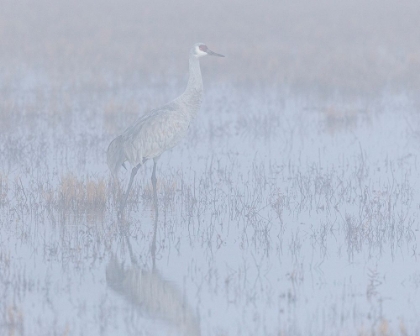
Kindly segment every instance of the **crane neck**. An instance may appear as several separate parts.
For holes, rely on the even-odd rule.
[[[197,105],[198,109],[202,101],[203,85],[200,67],[199,59],[190,53],[189,62],[189,77],[187,86],[183,96],[186,102],[190,104]]]
[[[199,60],[198,58],[192,55],[190,55],[189,60],[189,78],[186,91],[197,91],[202,92],[203,88],[202,78]]]

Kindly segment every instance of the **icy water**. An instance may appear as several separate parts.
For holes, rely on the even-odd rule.
[[[112,187],[105,154],[108,143],[148,108],[158,106],[182,92],[182,84],[155,85],[142,90],[142,86],[97,92],[74,88],[55,89],[43,76],[36,75],[8,88],[2,87],[3,101],[0,140],[0,296],[0,333],[7,335],[379,335],[420,333],[420,273],[419,260],[420,169],[418,162],[420,147],[420,119],[417,105],[406,95],[384,94],[380,97],[348,100],[337,98],[317,99],[276,88],[246,88],[220,84],[206,87],[203,107],[188,136],[180,145],[161,157],[158,167],[158,210],[154,209],[150,179],[152,163],[148,163],[139,172],[124,220],[117,220],[117,194]]]

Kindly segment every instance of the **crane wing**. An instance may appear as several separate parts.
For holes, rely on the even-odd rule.
[[[190,118],[184,113],[174,106],[168,105],[165,107],[151,111],[140,118],[130,127],[122,135],[124,143],[124,150],[126,158],[132,165],[136,165],[148,159],[160,156],[165,151],[172,148],[186,135],[190,122]]]

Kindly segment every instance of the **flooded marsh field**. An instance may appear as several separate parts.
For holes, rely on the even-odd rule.
[[[414,335],[420,334],[420,249],[420,123],[417,70],[419,51],[414,43],[418,9],[410,0],[407,8],[395,10],[396,22],[402,22],[397,30],[393,24],[380,34],[394,8],[389,0],[376,12],[376,1],[362,13],[348,2],[321,1],[319,7],[301,0],[308,7],[281,3],[254,8],[251,2],[229,2],[226,6],[237,13],[228,21],[219,1],[194,7],[188,0],[175,9],[157,1],[152,5],[124,0],[124,7],[107,0],[96,12],[94,0],[77,4],[41,1],[36,12],[21,2],[0,1],[0,45],[6,46],[0,57],[0,335]],[[160,157],[157,167],[157,202],[151,182],[153,163],[148,161],[138,172],[122,218],[117,215],[122,193],[130,178],[130,166],[120,171],[120,187],[115,185],[105,161],[109,143],[145,112],[166,103],[184,91],[186,83],[188,46],[208,38],[209,47],[229,57],[202,61],[205,100],[184,141]],[[203,21],[194,32],[190,30],[201,16]],[[221,25],[212,31],[212,21]]]
[[[154,209],[150,177],[152,165],[148,163],[139,171],[123,222],[117,219],[118,194],[114,187],[104,158],[109,140],[134,116],[123,109],[116,115],[102,112],[111,108],[106,95],[87,103],[83,110],[77,103],[59,106],[69,110],[58,119],[43,112],[26,113],[28,92],[8,92],[9,99],[15,102],[8,126],[2,131],[1,202],[1,247],[2,330],[10,334],[184,334],[189,335],[266,334],[412,334],[418,332],[419,284],[418,252],[420,200],[418,156],[420,121],[415,104],[407,97],[385,95],[375,101],[332,104],[295,96],[286,90],[275,88],[258,88],[248,91],[230,86],[208,85],[203,108],[188,136],[178,147],[162,156],[158,166],[158,213]],[[127,92],[123,89],[113,94],[113,101],[124,100]],[[148,92],[138,91],[137,102],[154,91],[149,87]],[[166,89],[167,97],[176,95],[176,89]],[[35,103],[40,112],[46,99]],[[155,95],[164,95],[159,87]],[[47,90],[36,95],[48,95]]]

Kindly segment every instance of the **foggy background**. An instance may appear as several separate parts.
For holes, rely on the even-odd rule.
[[[321,93],[374,94],[384,89],[399,90],[419,88],[420,52],[420,5],[414,0],[397,2],[392,0],[348,1],[323,0],[319,1],[204,1],[70,1],[41,1],[34,3],[30,1],[1,1],[0,21],[1,71],[12,76],[15,71],[23,67],[45,71],[58,81],[65,81],[72,85],[100,86],[104,78],[122,78],[147,81],[153,78],[163,81],[169,78],[185,78],[188,50],[194,42],[205,42],[211,48],[227,55],[228,59],[219,65],[209,63],[204,69],[206,78],[245,84],[278,84],[291,86],[297,90],[314,91]]]

